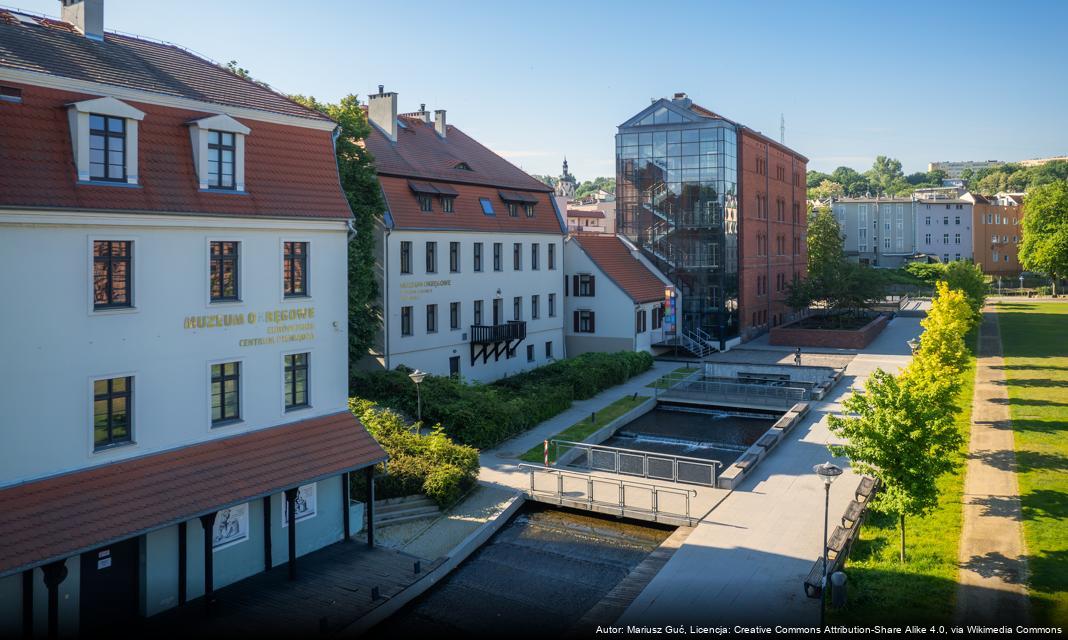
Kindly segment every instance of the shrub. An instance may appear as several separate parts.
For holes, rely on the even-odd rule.
[[[610,387],[624,382],[653,366],[653,357],[645,352],[619,352],[615,353],[589,353],[557,362],[489,384],[467,384],[449,377],[427,376],[421,385],[422,415],[425,422],[441,425],[443,432],[456,441],[482,448],[491,447],[564,411],[576,400],[586,399]],[[414,416],[417,409],[417,397],[414,384],[408,379],[408,369],[399,368],[393,371],[365,374],[353,379],[353,388],[359,396]]]
[[[946,264],[942,263],[930,263],[912,262],[905,266],[905,270],[910,274],[920,280],[928,284],[932,285],[938,280],[944,278],[946,271]]]

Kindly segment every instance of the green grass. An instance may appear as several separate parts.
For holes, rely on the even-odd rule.
[[[676,382],[699,369],[686,366],[675,369],[645,386],[651,388],[664,389],[671,385],[669,384]]]
[[[921,518],[906,518],[906,565],[899,562],[899,533],[897,516],[871,512],[847,561],[849,602],[845,607],[829,614],[833,623],[848,624],[880,623],[923,624],[944,623],[955,604],[958,570],[958,552],[962,526],[962,499],[965,467],[963,463],[955,473],[943,475],[938,481],[940,495],[938,507],[930,514]],[[962,452],[966,452],[971,420],[976,358],[972,357],[964,381],[959,401],[961,408],[955,423],[965,438]]]
[[[646,401],[650,397],[640,395],[636,396],[626,396],[616,401],[604,408],[596,411],[596,420],[592,421],[588,418],[578,422],[551,437],[553,439],[581,442],[587,437],[602,427]],[[543,444],[538,444],[519,457],[521,460],[536,463],[543,462],[544,458]],[[555,462],[555,453],[554,448],[550,447],[550,462]]]
[[[998,304],[998,311],[1008,383],[1010,410],[1014,431],[1019,486],[1030,575],[1030,591],[1035,622],[1068,626],[1068,331],[1068,303],[1031,303],[1020,301]]]

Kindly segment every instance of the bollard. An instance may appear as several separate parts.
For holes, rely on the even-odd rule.
[[[836,571],[830,576],[831,588],[831,603],[834,608],[840,608],[845,606],[847,597],[846,585],[847,575],[840,571]]]

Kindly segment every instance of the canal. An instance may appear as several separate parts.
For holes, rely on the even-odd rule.
[[[557,637],[564,633],[672,533],[672,528],[646,525],[527,503],[499,532],[441,582],[370,632],[373,637],[409,637],[419,634],[505,635]]]

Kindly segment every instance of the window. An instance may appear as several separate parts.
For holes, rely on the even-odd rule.
[[[283,243],[283,291],[284,297],[308,296],[307,277],[308,242],[294,242],[288,241]]]
[[[884,249],[889,250],[891,247],[891,239],[887,237],[888,238],[884,238]]]
[[[437,304],[428,304],[426,307],[426,329],[427,333],[437,333]]]
[[[518,321],[522,320],[522,297],[517,296],[513,298],[513,320]]]
[[[208,134],[208,188],[229,189],[235,189],[235,133],[210,130]]]
[[[494,243],[493,248],[493,267],[494,271],[502,271],[502,243]]]
[[[94,381],[94,415],[93,419],[94,439],[94,449],[99,450],[131,442],[132,377],[120,377]]]
[[[449,359],[449,373],[450,377],[459,379],[460,373],[460,356],[451,356]]]
[[[89,152],[90,156],[89,179],[122,182],[126,181],[126,122],[124,118],[94,114],[89,114]]]
[[[931,224],[931,216],[926,216],[925,219],[925,225],[930,226]]]
[[[961,254],[956,252],[954,260],[956,261],[960,261],[961,259]]]
[[[526,217],[530,218],[534,217],[535,209],[535,203],[525,203],[524,205],[525,213]]]
[[[647,316],[645,310],[638,310],[636,313],[636,333],[644,333],[647,327],[646,326]]]
[[[412,336],[412,306],[405,306],[401,308],[401,336]]]
[[[550,341],[545,341],[545,357],[548,359],[553,357],[553,343]]]
[[[526,346],[527,358],[527,362],[534,362],[535,358],[534,345],[530,344]]]
[[[483,253],[483,242],[475,242],[473,248],[473,270],[480,273],[483,269],[482,259]]]
[[[93,241],[94,309],[125,308],[132,307],[132,274],[131,269],[132,241],[104,241]]]
[[[949,218],[948,216],[944,216],[943,219],[943,223],[944,225],[948,225],[949,223]],[[946,205],[947,209],[949,206],[950,205]]]
[[[239,300],[238,260],[239,248],[239,242],[233,241],[211,241],[210,246],[210,298],[212,302]]]
[[[956,233],[954,239],[954,244],[958,244],[957,245],[961,244],[961,235],[960,233]]]
[[[437,273],[436,262],[436,242],[432,241],[425,242],[425,269],[426,273]]]
[[[548,317],[556,317],[556,294],[551,292],[548,296]]]
[[[522,243],[513,243],[513,269],[517,271],[522,270]]]
[[[547,246],[547,254],[548,270],[555,270],[555,244],[551,243]]]
[[[441,196],[440,203],[441,203],[442,211],[445,213],[454,213],[454,204],[455,196]]]
[[[450,329],[455,330],[459,329],[461,320],[460,321],[461,311],[459,302],[452,302],[450,305]]]
[[[480,203],[484,214],[492,216],[495,214],[492,203],[489,199],[485,198],[480,198]]]
[[[652,329],[657,330],[662,328],[663,314],[663,306],[656,306],[652,308]]]
[[[931,234],[926,232],[924,240],[925,244],[931,244]]]
[[[211,381],[212,421],[213,426],[240,420],[240,362],[231,362],[211,365]]]
[[[432,212],[432,196],[428,194],[420,193],[416,195],[419,203],[420,211],[425,212]]]
[[[540,316],[540,295],[532,295],[531,300],[531,319],[538,319]]]
[[[587,310],[576,310],[574,313],[574,331],[577,333],[595,333],[595,315],[593,311]]]
[[[575,275],[574,292],[575,296],[586,297],[591,297],[595,295],[595,278],[593,275],[585,274]]]
[[[0,101],[3,101],[15,103],[22,103],[22,93],[21,89],[7,86],[0,86]]]
[[[958,214],[954,219],[954,224],[956,225],[960,225],[961,218]]]
[[[531,248],[531,264],[532,270],[540,270],[540,247],[539,243],[532,243]]]
[[[473,319],[474,325],[479,326],[483,324],[483,300],[475,300],[473,304]]]
[[[460,242],[450,242],[450,254],[449,256],[450,272],[455,273],[460,271]]]
[[[513,202],[506,203],[508,214],[511,217],[518,217],[518,203]]]
[[[284,355],[285,410],[309,407],[308,390],[309,358],[311,354],[305,353]]]
[[[400,244],[400,274],[412,274],[412,254],[411,256],[412,245],[411,241],[402,241]]]
[[[949,235],[950,234],[947,233],[943,234],[943,244],[949,244]]]

